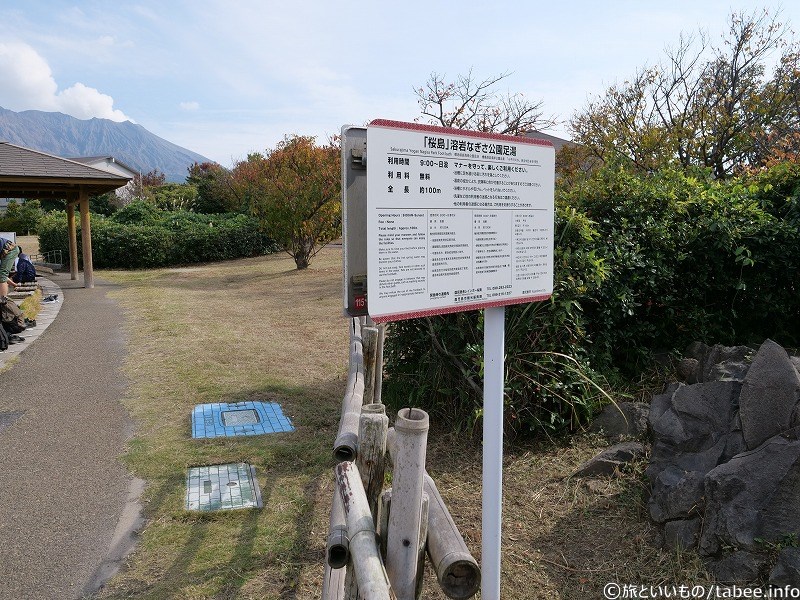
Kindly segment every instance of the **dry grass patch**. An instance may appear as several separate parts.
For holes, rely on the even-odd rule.
[[[26,254],[30,255],[34,255],[39,254],[39,244],[38,235],[32,235],[26,236],[18,235],[16,239],[18,244]]]
[[[126,370],[130,383],[127,405],[138,427],[126,458],[134,473],[149,480],[145,500],[148,523],[138,548],[126,567],[99,595],[104,598],[216,598],[319,599],[332,485],[331,447],[337,428],[347,366],[347,322],[341,315],[341,255],[339,249],[326,249],[306,271],[296,271],[290,258],[278,256],[147,272],[104,272],[101,276],[123,285],[115,295],[128,312],[130,349]],[[563,446],[550,445],[507,451],[504,470],[503,597],[511,599],[601,599],[604,583],[700,583],[706,579],[701,565],[686,556],[666,554],[653,548],[654,532],[645,519],[642,480],[638,469],[621,477],[588,482],[569,478],[576,468],[604,445],[594,437],[578,437]],[[430,436],[428,467],[475,557],[480,558],[481,516],[481,447],[436,429],[435,423]],[[188,466],[241,461],[255,464],[264,495],[265,509],[208,514],[183,511],[184,479]],[[190,439],[190,414],[194,404],[245,399],[278,401],[298,429],[289,434],[205,441]],[[444,599],[429,567],[423,598]]]
[[[137,428],[126,458],[133,472],[149,481],[144,500],[148,522],[138,548],[125,569],[102,592],[101,597],[172,598],[280,598],[296,587],[301,571],[321,569],[323,532],[312,532],[310,526],[317,502],[317,489],[329,478],[331,445],[337,425],[347,361],[347,323],[340,313],[339,253],[325,250],[308,271],[295,272],[291,260],[276,256],[180,269],[102,272],[101,276],[123,285],[121,290],[113,293],[129,314],[130,351],[125,370],[130,382],[127,404]],[[197,515],[183,510],[185,471],[191,466],[242,461],[256,466],[264,500],[265,509]],[[244,400],[277,401],[295,425],[296,432],[251,438],[196,440],[190,438],[191,410],[196,404]]]
[[[38,287],[33,293],[23,299],[19,306],[24,315],[25,318],[32,320],[36,319],[41,310],[42,291]]]

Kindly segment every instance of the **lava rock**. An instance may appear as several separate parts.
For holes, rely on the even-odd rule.
[[[645,436],[648,430],[648,419],[650,408],[649,404],[638,402],[622,402],[606,406],[602,412],[595,418],[590,427],[590,431],[603,434],[607,439],[616,440],[623,438],[639,438]]]
[[[747,449],[755,449],[768,439],[790,428],[795,408],[800,400],[800,376],[783,348],[771,340],[767,340],[760,347],[744,380],[739,402],[743,436]]]
[[[701,530],[702,525],[702,521],[699,517],[693,519],[669,521],[664,525],[664,548],[672,550],[687,550],[696,547]]]
[[[651,517],[654,521],[662,523],[676,519],[683,519],[702,514],[704,503],[704,474],[697,472],[686,472],[674,466],[670,466],[659,473],[654,482],[651,496],[647,506]]]
[[[754,582],[759,578],[760,572],[766,563],[766,558],[746,551],[737,551],[711,564],[710,569],[715,578],[719,582],[729,584],[746,584]]]
[[[752,348],[745,346],[739,346],[729,347],[717,344],[707,349],[700,361],[697,376],[697,383],[708,382],[723,379],[741,381],[747,371],[750,360],[754,352]]]
[[[800,548],[794,547],[788,547],[782,549],[779,553],[776,562],[769,575],[769,584],[780,587],[787,586],[793,588],[800,588]]]
[[[646,473],[653,481],[661,470],[671,465],[686,471],[708,472],[729,457],[725,455],[729,436],[734,427],[739,395],[742,384],[734,381],[700,383],[698,384],[678,387],[660,416],[652,422],[654,441],[650,464]],[[651,413],[662,408],[665,401],[663,397],[658,399],[659,407],[651,406]]]
[[[787,533],[800,531],[800,427],[769,439],[758,449],[740,454],[709,472],[705,479],[705,506],[703,532],[699,546],[702,555],[715,555],[725,546],[748,550],[757,549],[757,539],[769,542],[779,542]]]
[[[585,477],[599,475],[612,475],[623,468],[629,463],[645,455],[645,449],[644,445],[638,442],[624,442],[610,447],[604,450],[599,454],[582,465],[578,469],[574,474],[575,477]]]

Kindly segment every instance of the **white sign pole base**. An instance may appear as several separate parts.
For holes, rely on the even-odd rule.
[[[504,369],[505,347],[505,307],[485,308],[484,315],[484,398],[483,421],[483,473],[482,502],[482,556],[481,599],[486,600],[500,600],[502,499],[503,440]]]

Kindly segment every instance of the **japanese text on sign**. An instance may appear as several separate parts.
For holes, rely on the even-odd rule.
[[[368,308],[373,319],[380,321],[546,299],[552,292],[554,148],[533,140],[381,121],[375,121],[367,128],[367,145],[370,164],[367,174],[367,213]]]

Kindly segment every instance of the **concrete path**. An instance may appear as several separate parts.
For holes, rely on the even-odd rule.
[[[137,520],[135,484],[119,459],[133,428],[120,401],[126,386],[121,370],[125,353],[123,315],[116,302],[105,297],[110,287],[98,281],[94,290],[83,289],[82,283],[57,274],[50,279],[61,287],[59,316],[37,332],[37,341],[26,339],[22,353],[0,373],[0,599],[74,599],[92,592],[111,571],[123,548],[131,543],[130,530]]]

